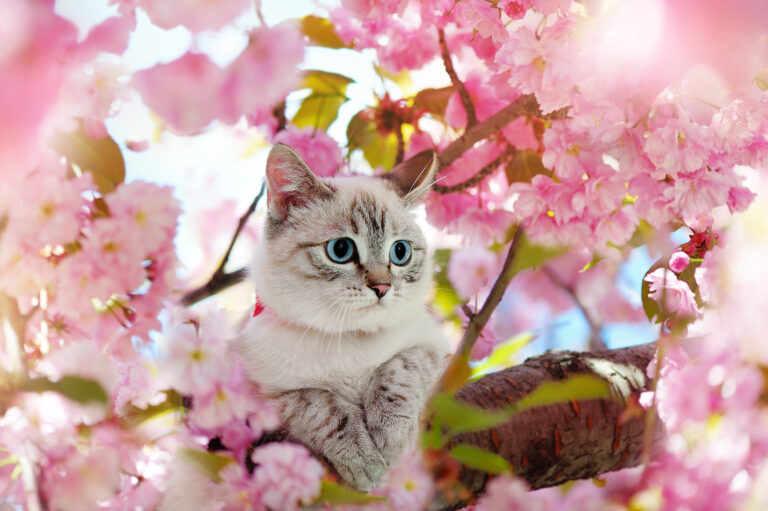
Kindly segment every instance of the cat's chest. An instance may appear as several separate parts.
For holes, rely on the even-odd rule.
[[[404,324],[381,333],[368,335],[331,335],[308,330],[304,331],[291,327],[286,327],[268,317],[251,320],[245,330],[238,348],[250,378],[260,384],[264,390],[269,393],[302,388],[323,388],[334,392],[354,402],[358,401],[362,392],[376,369],[399,352],[411,346],[425,343],[425,337],[435,337],[418,324]]]

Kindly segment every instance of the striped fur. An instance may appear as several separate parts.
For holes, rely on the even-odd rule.
[[[379,481],[385,470],[415,439],[418,427],[419,413],[449,351],[440,329],[423,304],[431,283],[431,266],[425,240],[410,211],[434,173],[434,167],[396,169],[397,179],[350,177],[319,180],[289,148],[276,146],[267,167],[269,212],[265,237],[256,254],[251,273],[259,298],[273,312],[251,319],[236,345],[251,379],[259,383],[263,392],[277,403],[289,433],[331,464],[344,479],[359,489],[368,489]],[[358,256],[345,265],[332,262],[325,253],[325,242],[342,236],[354,240]],[[388,260],[391,246],[397,240],[408,240],[413,250],[409,261],[401,267]],[[391,288],[380,299],[369,285],[380,282],[391,283]],[[398,172],[415,174],[418,181],[409,184]]]

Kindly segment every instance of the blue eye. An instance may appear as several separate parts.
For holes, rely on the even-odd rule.
[[[390,258],[393,263],[397,265],[404,265],[410,260],[411,252],[411,247],[409,242],[404,240],[394,242],[390,250]]]
[[[355,243],[349,238],[337,238],[327,242],[325,248],[327,256],[334,262],[341,264],[349,262],[353,257],[355,250]]]

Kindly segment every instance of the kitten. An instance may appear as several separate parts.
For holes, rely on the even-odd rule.
[[[258,382],[263,393],[277,405],[290,436],[332,465],[342,478],[360,490],[368,490],[382,479],[385,469],[416,440],[420,412],[450,350],[439,326],[423,304],[431,282],[431,266],[423,235],[415,222],[411,211],[428,188],[436,171],[435,154],[427,150],[380,177],[317,178],[295,152],[283,145],[275,145],[267,160],[268,210],[264,236],[251,270],[258,298],[257,313],[246,326],[236,346],[251,379]]]

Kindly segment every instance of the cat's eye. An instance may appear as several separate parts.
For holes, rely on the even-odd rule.
[[[404,265],[410,260],[411,252],[411,247],[409,242],[404,240],[399,240],[392,244],[390,251],[390,259],[394,264],[399,265]]]
[[[325,248],[327,256],[334,262],[341,264],[349,262],[353,257],[355,250],[355,243],[349,238],[337,238],[327,242]]]

